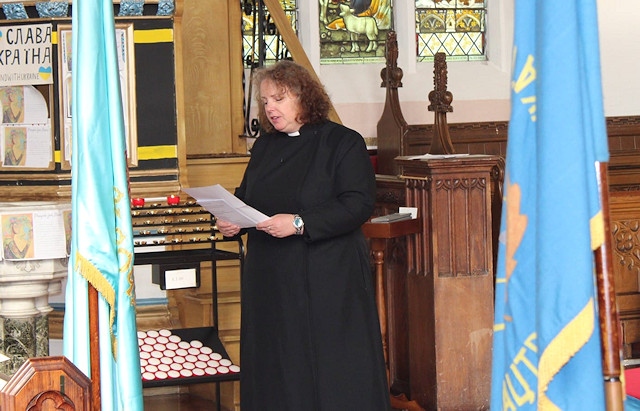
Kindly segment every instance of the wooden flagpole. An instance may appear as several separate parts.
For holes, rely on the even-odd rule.
[[[604,226],[604,240],[600,248],[595,251],[596,269],[596,277],[598,293],[599,320],[601,335],[604,386],[605,386],[606,411],[620,411],[624,410],[623,400],[624,396],[621,378],[621,349],[619,321],[617,308],[612,264],[611,235],[609,212],[608,164],[601,161],[596,169],[601,201]]]
[[[98,300],[99,297],[98,292],[90,282],[88,285],[89,311],[89,333],[90,361],[90,365],[92,397],[91,399],[92,405],[92,411],[100,411],[101,409],[100,371],[100,359],[99,346],[100,342],[99,335],[99,323]]]

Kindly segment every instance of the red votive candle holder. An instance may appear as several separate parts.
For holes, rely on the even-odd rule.
[[[167,196],[167,203],[170,205],[178,205],[180,201],[180,197],[176,195],[171,195]]]

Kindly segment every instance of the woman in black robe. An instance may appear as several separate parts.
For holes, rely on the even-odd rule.
[[[375,197],[375,176],[363,139],[357,132],[328,120],[330,101],[323,87],[302,67],[291,61],[282,61],[257,72],[255,80],[259,88],[259,119],[265,131],[256,141],[251,151],[251,159],[236,195],[251,206],[272,217],[248,231],[247,251],[242,276],[241,343],[241,406],[243,411],[389,411],[390,404],[379,324],[374,298],[368,246],[360,228],[373,212]],[[218,219],[218,228],[226,237],[238,234],[241,227]]]

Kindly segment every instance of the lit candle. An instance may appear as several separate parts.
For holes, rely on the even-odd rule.
[[[180,200],[180,197],[176,195],[169,195],[167,198],[167,203],[170,205],[175,205],[179,204]]]

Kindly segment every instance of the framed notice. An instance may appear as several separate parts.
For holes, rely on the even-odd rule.
[[[118,67],[121,89],[127,156],[129,167],[138,165],[137,150],[137,126],[135,82],[135,57],[133,35],[133,23],[121,23],[116,25],[116,42],[118,58]],[[61,164],[63,169],[71,169],[71,151],[73,134],[72,125],[72,42],[71,25],[58,25],[58,62],[60,118],[61,146]]]

